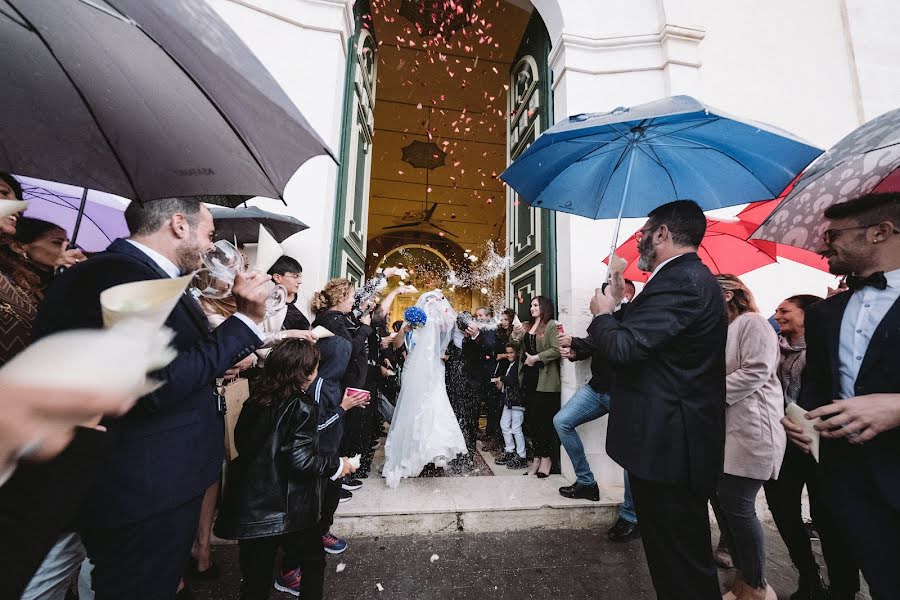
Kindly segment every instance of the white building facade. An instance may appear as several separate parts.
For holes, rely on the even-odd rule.
[[[537,69],[552,75],[548,84],[554,122],[577,113],[606,111],[677,94],[688,94],[727,112],[780,126],[825,149],[863,122],[900,105],[900,3],[890,0],[759,0],[750,3],[697,0],[511,0],[521,8],[537,11],[546,29],[550,47]],[[353,0],[209,0],[212,5],[253,50],[333,150],[348,148],[348,139],[364,150],[370,135],[375,78],[366,81],[366,64]],[[288,252],[304,264],[305,290],[319,289],[333,274],[354,275],[353,260],[335,254],[336,240],[364,246],[367,184],[349,194],[347,169],[366,169],[362,155],[344,152],[344,172],[327,157],[313,158],[298,171],[286,190],[287,208],[271,201],[258,202],[265,207],[294,215],[311,227],[293,240]],[[589,323],[588,300],[604,275],[603,259],[610,242],[612,224],[559,214],[531,226],[527,239],[536,246],[522,251],[522,269],[512,268],[510,285],[514,296],[518,276],[532,292],[555,296],[562,323],[577,336]],[[781,298],[804,292],[823,294],[831,278],[794,264],[778,264],[750,274],[746,279],[758,292],[762,310],[772,310]],[[621,470],[606,457],[604,449],[606,418],[581,428],[587,452],[601,486],[621,486]],[[565,365],[563,372],[563,403],[589,376],[588,365]],[[513,242],[521,225],[510,198],[507,237]],[[638,228],[639,221],[625,222],[623,238]],[[571,476],[571,466],[563,454],[563,473]],[[348,77],[348,63],[357,62],[354,77]],[[354,210],[348,194],[361,204]]]

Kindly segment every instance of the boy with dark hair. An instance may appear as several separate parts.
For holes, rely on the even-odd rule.
[[[501,429],[505,444],[504,453],[501,457],[495,460],[495,464],[505,465],[510,469],[522,469],[527,467],[525,441],[522,427],[524,420],[525,410],[524,395],[519,385],[518,368],[519,344],[514,341],[509,341],[505,347],[506,355],[498,355],[498,359],[507,359],[509,363],[504,375],[493,380],[496,386],[502,393],[503,408],[500,423]]]

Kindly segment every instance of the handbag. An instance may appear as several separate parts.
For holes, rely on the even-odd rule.
[[[220,392],[224,399],[225,405],[225,459],[229,461],[234,460],[238,455],[234,437],[235,428],[244,403],[250,396],[249,379],[237,377],[222,385]]]

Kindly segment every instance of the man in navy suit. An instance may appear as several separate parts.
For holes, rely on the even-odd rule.
[[[211,332],[197,300],[187,292],[165,322],[175,333],[176,359],[155,375],[164,385],[141,399],[123,418],[103,420],[111,441],[106,452],[85,458],[95,461],[94,476],[83,497],[58,498],[60,503],[77,503],[76,527],[94,564],[93,584],[97,600],[173,598],[189,556],[204,492],[218,478],[223,458],[224,425],[214,385],[215,380],[262,344],[257,324],[264,319],[268,275],[238,275],[233,290],[237,313]],[[124,214],[132,237],[114,241],[106,251],[63,273],[48,288],[34,325],[36,337],[67,329],[102,327],[99,292],[120,283],[180,276],[202,267],[202,255],[211,249],[214,227],[210,211],[196,200],[176,198],[131,204]]]
[[[897,570],[900,562],[900,369],[900,193],[873,194],[827,208],[824,216],[832,222],[823,235],[830,272],[847,276],[848,291],[833,296],[808,308],[805,315],[807,360],[798,404],[811,411],[807,417],[825,419],[815,427],[821,432],[820,461],[822,499],[848,541],[875,599],[898,598]],[[807,452],[811,440],[786,418],[783,423],[791,440]],[[852,590],[832,590],[832,598],[853,598]]]
[[[607,453],[628,472],[650,574],[659,599],[718,600],[721,596],[712,554],[707,503],[723,470],[725,427],[725,347],[728,323],[723,295],[712,273],[700,260],[696,251],[705,233],[706,219],[699,206],[691,201],[675,201],[654,209],[637,236],[641,270],[653,272],[647,284],[618,320],[612,313],[625,294],[624,280],[619,273],[605,293],[599,287],[590,305],[594,318],[588,330],[597,358],[611,362],[614,368],[607,438]]]

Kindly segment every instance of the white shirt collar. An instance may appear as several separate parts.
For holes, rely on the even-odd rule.
[[[165,272],[171,277],[174,278],[181,276],[181,270],[174,263],[164,256],[152,249],[131,239],[126,239],[126,241],[130,243],[150,258]]]
[[[664,261],[657,266],[653,271],[648,279],[648,283],[666,264],[688,253],[683,253],[672,257]]]
[[[896,269],[892,271],[885,272],[885,277],[887,281],[889,287],[894,288],[900,288],[900,269]]]

